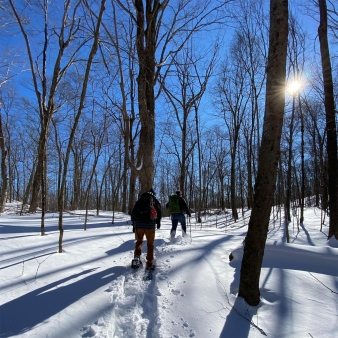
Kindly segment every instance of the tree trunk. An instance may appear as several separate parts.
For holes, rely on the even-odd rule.
[[[59,231],[59,253],[62,253],[63,233],[64,233],[63,226],[63,213],[65,196],[66,184],[68,165],[71,149],[75,134],[84,106],[87,91],[88,83],[91,67],[93,60],[98,48],[99,42],[99,36],[100,28],[105,7],[105,0],[102,0],[100,6],[100,10],[98,15],[94,33],[94,40],[90,50],[86,66],[82,87],[78,110],[74,119],[74,123],[72,127],[65,156],[64,167],[62,179],[61,188],[58,194],[58,199],[59,219],[58,223]],[[86,4],[87,8],[90,9],[88,4]]]
[[[124,162],[123,169],[122,188],[122,202],[121,211],[124,213],[126,213],[127,209],[127,176],[128,164],[126,158],[126,156],[124,156],[123,164]]]
[[[44,141],[42,141],[48,137],[43,136],[43,132],[41,132],[38,148],[38,156],[36,169],[33,180],[32,188],[32,192],[29,209],[29,212],[33,213],[36,212],[37,206],[38,208],[38,203],[41,185],[43,172],[43,154],[45,147]]]
[[[135,0],[134,4],[136,9],[137,31],[137,38],[136,42],[138,58],[139,71],[137,80],[138,86],[138,104],[141,126],[139,142],[139,147],[137,155],[139,171],[139,179],[141,187],[141,192],[145,192],[152,187],[155,170],[154,161],[155,139],[155,97],[154,93],[155,77],[155,54],[157,37],[156,32],[157,17],[162,6],[158,0],[148,1],[144,10],[143,0]]]
[[[181,157],[180,178],[179,187],[182,192],[182,195],[185,196],[185,191],[186,171],[186,159],[187,135],[187,119],[189,112],[189,110],[185,107],[183,107],[183,113],[184,119],[182,125],[182,142]]]
[[[335,237],[338,241],[338,169],[337,146],[337,133],[335,117],[336,112],[335,107],[332,76],[332,72],[327,33],[327,11],[326,0],[319,0],[320,20],[320,24],[318,30],[320,45],[323,78],[324,82],[324,101],[326,116],[327,145],[328,163],[328,175],[329,185],[328,183],[329,201],[330,216],[329,225],[329,231],[328,238]]]
[[[24,210],[24,206],[28,203],[28,199],[32,188],[34,176],[36,164],[37,163],[37,159],[36,158],[33,162],[33,164],[29,179],[23,196],[22,207],[21,206],[20,216],[22,216]]]
[[[259,156],[258,170],[255,187],[255,193],[252,212],[249,223],[247,235],[245,241],[244,253],[242,263],[239,290],[238,296],[243,297],[248,304],[254,306],[258,305],[260,300],[259,281],[269,223],[271,208],[273,201],[276,179],[278,163],[280,155],[280,143],[283,121],[285,101],[286,54],[287,50],[288,28],[288,0],[270,0],[270,19],[269,52],[267,72],[266,97],[266,101],[263,133]]]
[[[5,204],[7,200],[8,188],[8,183],[7,164],[6,166],[7,158],[7,154],[4,137],[2,123],[2,117],[0,113],[0,139],[1,159],[1,173],[2,183],[0,201],[0,212],[4,212],[5,208]]]
[[[136,180],[136,173],[132,170],[130,174],[129,185],[129,193],[128,210],[128,214],[131,215],[132,211],[134,205],[136,200],[135,196]]]
[[[247,166],[247,173],[248,177],[247,178],[248,185],[247,190],[248,188],[247,195],[247,206],[249,210],[252,209],[253,191],[253,187],[252,189],[253,184],[252,179],[252,166],[251,161],[253,158],[252,154],[252,150],[250,148],[250,156],[248,157]]]
[[[299,94],[298,95],[299,107],[301,123],[301,209],[300,220],[300,224],[303,224],[304,220],[304,211],[305,191],[305,170],[304,149],[304,118],[301,104]]]
[[[235,161],[236,157],[235,152],[236,154],[236,145],[237,143],[235,139],[233,149],[232,148],[231,162],[231,203],[232,213],[235,223],[238,219],[237,204],[236,185],[236,163]]]
[[[195,118],[196,134],[197,141],[198,159],[198,175],[199,179],[198,183],[199,183],[198,195],[196,199],[197,201],[197,208],[195,208],[197,212],[197,222],[202,224],[201,216],[202,202],[202,157],[201,146],[200,135],[199,126],[198,111],[196,110]]]
[[[73,174],[73,196],[71,206],[72,210],[76,210],[79,208],[80,194],[81,181],[82,175],[82,171],[83,165],[80,165],[80,157],[77,149],[73,149],[77,147],[76,146],[72,148],[74,165]]]
[[[292,169],[293,147],[293,141],[294,125],[295,103],[295,96],[293,96],[292,103],[292,108],[290,126],[289,146],[288,153],[287,175],[286,199],[285,212],[285,219],[286,223],[291,222],[291,195],[292,173]]]
[[[284,185],[284,176],[281,158],[280,157],[279,164],[279,183],[280,197],[278,205],[280,205],[280,210],[281,208],[282,202],[284,205],[284,216],[285,230],[286,242],[288,243],[290,242],[289,229],[288,227],[289,223],[289,222],[286,215],[286,208],[287,210],[286,203],[286,199]]]

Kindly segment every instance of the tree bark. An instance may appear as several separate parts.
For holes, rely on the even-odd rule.
[[[293,96],[292,103],[292,108],[290,126],[290,132],[289,139],[288,152],[287,173],[287,185],[286,189],[285,218],[285,222],[287,223],[291,222],[291,198],[292,176],[292,169],[293,147],[293,142],[294,126],[295,104],[295,96]]]
[[[1,159],[1,173],[2,183],[0,201],[0,212],[4,212],[5,208],[5,204],[7,200],[8,188],[8,183],[7,164],[6,166],[7,158],[7,151],[6,149],[4,137],[2,123],[2,117],[0,113],[0,139]]]
[[[236,185],[236,181],[237,177],[236,172],[236,162],[237,142],[237,137],[239,136],[235,135],[234,140],[233,148],[231,151],[231,188],[230,186],[231,194],[231,205],[233,218],[235,222],[238,220],[237,203],[237,196],[236,191],[237,193]],[[237,128],[233,128],[236,129],[236,134],[237,134]]]
[[[276,179],[278,163],[280,155],[280,143],[283,121],[285,101],[286,54],[287,50],[288,28],[288,0],[270,0],[270,18],[269,51],[267,73],[266,96],[266,101],[263,132],[261,145],[259,155],[259,160],[257,176],[256,180],[254,201],[245,242],[244,252],[241,269],[239,292],[238,296],[243,297],[248,304],[255,306],[259,304],[260,300],[259,281],[269,223],[271,208],[273,201]]]
[[[329,231],[328,238],[335,237],[338,241],[338,169],[337,146],[337,133],[335,117],[336,112],[335,107],[333,87],[332,72],[327,33],[327,11],[326,0],[318,0],[320,15],[320,24],[318,30],[320,45],[323,78],[324,82],[324,101],[326,116],[327,145],[328,163],[328,178],[329,182],[328,186],[330,215],[329,222]]]
[[[137,156],[139,171],[139,179],[141,187],[141,192],[145,192],[152,187],[155,170],[154,160],[155,142],[155,96],[154,92],[155,78],[155,56],[157,37],[157,18],[159,14],[164,8],[169,1],[160,2],[159,0],[146,1],[146,8],[144,8],[143,0],[135,0],[137,31],[136,43],[139,69],[137,81],[138,85],[138,106],[141,126]]]

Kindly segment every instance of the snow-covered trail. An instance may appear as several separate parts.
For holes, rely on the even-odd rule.
[[[85,337],[108,338],[184,338],[188,337],[255,338],[266,336],[273,338],[323,337],[332,338],[332,333],[337,331],[337,273],[338,242],[325,243],[325,233],[319,231],[320,223],[310,220],[316,211],[312,208],[305,213],[309,224],[300,228],[289,226],[292,242],[286,245],[280,220],[272,221],[265,252],[260,281],[261,303],[256,307],[248,307],[241,298],[236,297],[238,291],[243,243],[247,228],[247,216],[242,222],[234,223],[227,217],[206,219],[203,224],[192,224],[191,238],[182,238],[179,230],[176,239],[171,242],[169,238],[171,223],[169,217],[162,220],[160,230],[156,231],[155,254],[157,262],[153,280],[147,283],[142,280],[143,270],[135,271],[130,268],[135,243],[128,215],[116,214],[114,225],[110,212],[89,218],[87,231],[83,232],[83,216],[65,217],[64,250],[62,254],[57,253],[58,236],[57,218],[48,213],[46,237],[40,235],[39,216],[1,215],[0,220],[0,310],[1,321],[0,337],[41,338],[80,338]],[[229,264],[229,255],[232,251],[235,257]],[[146,240],[143,250],[143,257],[146,250]]]
[[[142,280],[143,268],[135,272],[128,268],[130,263],[128,260],[126,273],[113,280],[106,291],[110,299],[111,306],[102,317],[98,318],[96,322],[83,328],[83,337],[112,337],[143,338],[196,337],[196,331],[199,337],[219,337],[224,327],[219,325],[219,316],[225,319],[229,311],[229,307],[225,288],[233,279],[233,273],[229,267],[229,255],[234,244],[235,236],[225,236],[218,231],[211,230],[207,232],[203,231],[198,235],[198,241],[194,242],[194,238],[183,238],[179,235],[173,240],[168,239],[165,232],[158,232],[155,242],[156,269],[153,280],[146,282]],[[204,279],[207,274],[208,280]]]
[[[221,284],[225,277],[225,268],[227,257],[221,254],[221,250],[216,248],[217,246],[216,242],[222,243],[226,240],[223,236],[215,235],[213,245],[209,246],[210,242],[203,243],[201,240],[196,244],[180,238],[173,244],[163,247],[163,252],[160,257],[165,267],[165,274],[157,281],[161,296],[158,301],[160,320],[162,319],[165,324],[161,326],[160,331],[162,337],[194,337],[197,331],[201,337],[218,337],[223,327],[217,326],[219,316],[226,316],[226,312],[222,304],[225,300],[223,288]],[[208,276],[207,281],[204,276]],[[199,320],[202,316],[204,320]]]

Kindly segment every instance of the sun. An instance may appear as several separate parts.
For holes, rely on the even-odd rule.
[[[301,88],[302,86],[300,81],[295,80],[290,82],[287,85],[286,90],[289,94],[293,95],[298,92]]]
[[[285,90],[289,95],[293,96],[300,92],[300,91],[304,89],[305,85],[305,81],[304,83],[303,79],[294,79],[287,82]]]

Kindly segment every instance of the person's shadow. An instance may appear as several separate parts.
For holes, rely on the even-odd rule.
[[[1,306],[0,307],[1,332],[0,337],[16,336],[28,331],[69,306],[73,303],[108,283],[105,277],[114,275],[114,279],[121,275],[125,274],[127,269],[125,266],[116,266],[93,274],[96,269],[89,269],[54,282],[28,293]],[[88,276],[69,284],[71,280],[89,274]],[[67,283],[67,285],[62,284]]]

